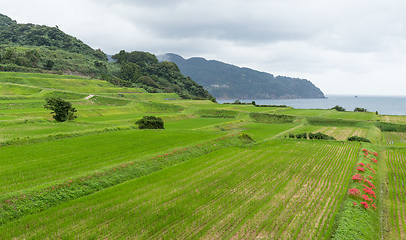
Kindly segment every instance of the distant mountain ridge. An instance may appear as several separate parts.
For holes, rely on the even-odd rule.
[[[190,77],[199,84],[203,86],[210,94],[219,99],[285,99],[308,98],[325,98],[324,93],[312,83],[306,79],[294,78],[282,76],[274,77],[271,73],[262,72],[247,68],[243,68],[233,65],[214,60],[207,60],[200,57],[195,57],[186,59],[176,54],[169,53],[157,56],[160,61],[168,61],[176,63],[183,74]]]

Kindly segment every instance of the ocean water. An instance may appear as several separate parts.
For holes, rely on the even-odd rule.
[[[369,111],[372,112],[378,111],[379,114],[384,115],[406,115],[406,96],[362,96],[354,97],[356,96],[333,95],[327,95],[325,99],[243,99],[239,101],[250,103],[254,100],[259,105],[265,104],[266,105],[285,105],[300,109],[330,109],[337,105],[344,107],[348,111],[353,111],[356,107],[365,108]],[[227,100],[220,99],[216,101],[220,103],[228,102],[233,103],[236,99],[227,99]]]

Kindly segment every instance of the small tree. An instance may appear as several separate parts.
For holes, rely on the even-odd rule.
[[[71,103],[63,100],[62,99],[53,97],[54,98],[46,98],[47,103],[44,106],[44,108],[52,110],[51,114],[54,114],[53,117],[56,121],[61,122],[63,122],[67,120],[72,120],[77,117],[73,113],[78,111],[74,108],[73,108]]]
[[[367,112],[367,109],[358,107],[357,106],[354,110],[354,112]]]
[[[340,106],[337,105],[332,108],[330,109],[335,109],[337,111],[345,111],[345,108],[344,108]]]
[[[164,129],[164,124],[163,120],[159,117],[151,116],[144,116],[144,117],[135,122],[138,126],[139,129]]]

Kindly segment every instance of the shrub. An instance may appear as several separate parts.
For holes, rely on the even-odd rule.
[[[345,111],[345,108],[344,108],[340,106],[337,105],[332,108],[330,109],[335,109],[337,111]]]
[[[249,134],[245,133],[239,133],[238,136],[239,139],[244,140],[250,142],[254,142],[254,141],[253,137]]]
[[[295,138],[295,135],[291,133],[289,133],[289,138]]]
[[[69,102],[62,100],[63,99],[52,97],[54,98],[46,98],[47,103],[44,106],[44,108],[52,110],[51,114],[54,114],[53,117],[56,121],[61,122],[63,122],[67,120],[72,120],[75,118],[74,114],[77,110],[74,109],[76,108],[72,108],[72,104]]]
[[[299,139],[304,138],[302,139],[307,139],[307,133],[306,132],[302,133],[296,134],[296,138]]]
[[[335,138],[331,136],[324,134],[320,132],[316,133],[309,133],[308,135],[310,140],[311,139],[316,139],[331,140],[335,140]]]
[[[163,120],[159,117],[151,116],[145,116],[142,118],[135,122],[137,124],[139,129],[164,129],[164,124]]]
[[[355,136],[348,137],[347,140],[350,141],[366,142],[371,143],[371,142],[370,140],[363,137],[361,137],[354,135]]]
[[[363,108],[356,107],[354,110],[354,112],[367,112],[367,109]]]

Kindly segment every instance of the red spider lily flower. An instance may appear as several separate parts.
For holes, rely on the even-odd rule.
[[[366,188],[363,189],[364,192],[370,195],[376,199],[376,196],[374,191],[370,188],[365,185],[362,185]]]
[[[352,188],[354,189],[349,189],[348,194],[353,196],[357,196],[355,197],[360,196],[361,196],[361,194],[360,190],[356,189],[358,188]]]
[[[365,164],[363,163],[359,163],[355,165],[361,166],[365,166]]]
[[[371,203],[373,199],[369,198],[368,196],[364,194],[363,196],[362,194],[362,198],[366,201],[371,201]]]
[[[357,167],[356,170],[360,171],[365,172],[365,169],[362,167]]]
[[[370,181],[366,180],[366,181],[371,188],[375,189],[376,188]]]
[[[356,206],[358,204],[355,202],[353,202],[354,206]]]
[[[353,176],[352,179],[353,180],[362,180],[363,178],[361,174],[357,174]]]
[[[378,153],[374,152],[373,154],[374,156],[378,156]]]
[[[365,209],[369,208],[368,205],[369,204],[365,202],[361,202],[359,203],[363,205]]]
[[[372,180],[373,178],[370,174],[368,177]]]

